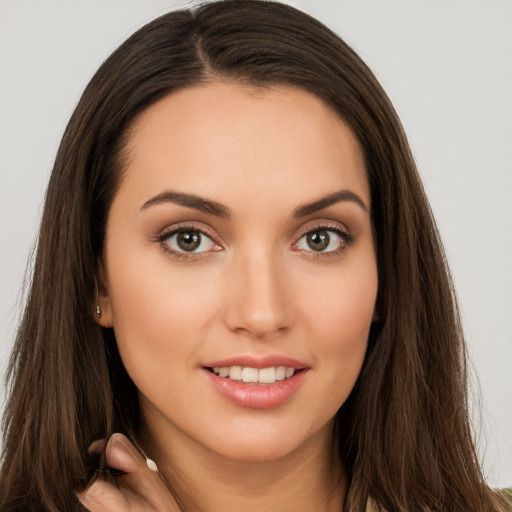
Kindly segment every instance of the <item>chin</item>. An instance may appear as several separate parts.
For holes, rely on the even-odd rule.
[[[279,439],[270,439],[250,441],[243,439],[237,440],[232,438],[221,445],[216,445],[214,451],[219,455],[227,459],[240,463],[262,463],[276,461],[284,458],[294,452],[300,444],[284,443]]]
[[[278,426],[266,425],[261,421],[259,424],[248,426],[235,432],[230,429],[215,437],[210,444],[210,449],[222,457],[238,462],[244,462],[261,463],[275,461],[291,456],[295,453],[302,452],[310,443],[318,448],[318,441],[330,447],[332,429],[330,425],[333,422],[328,422],[317,430],[301,429],[296,425],[282,425]]]

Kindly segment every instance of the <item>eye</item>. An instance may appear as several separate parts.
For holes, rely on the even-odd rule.
[[[347,234],[331,229],[320,228],[309,232],[302,236],[295,246],[300,250],[311,251],[319,253],[327,253],[342,250],[345,244],[349,242]]]
[[[218,249],[217,244],[212,239],[202,232],[196,229],[181,229],[165,235],[161,240],[171,251],[181,253],[201,253]]]

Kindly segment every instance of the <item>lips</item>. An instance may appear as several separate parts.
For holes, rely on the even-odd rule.
[[[277,356],[269,356],[261,358],[256,358],[249,356],[241,356],[220,361],[216,361],[203,366],[206,375],[216,391],[233,403],[239,406],[258,409],[277,407],[292,397],[299,389],[304,381],[308,367],[299,361],[287,357]]]

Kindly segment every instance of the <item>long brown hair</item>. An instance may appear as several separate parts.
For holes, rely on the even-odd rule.
[[[376,241],[379,273],[378,322],[372,327],[365,364],[351,396],[338,412],[336,426],[339,454],[351,479],[345,509],[365,511],[368,499],[388,511],[447,510],[454,512],[505,510],[504,500],[486,486],[477,461],[468,420],[465,351],[452,284],[435,224],[398,117],[375,77],[350,47],[318,21],[284,4],[254,0],[226,0],[164,15],[139,30],[106,60],[88,85],[65,131],[48,187],[30,292],[9,367],[10,395],[4,418],[4,448],[0,481],[0,510],[75,511],[78,502],[72,490],[86,486],[96,468],[86,453],[90,442],[118,431],[136,436],[140,426],[137,391],[120,360],[113,331],[99,327],[93,320],[97,266],[102,254],[108,210],[122,177],[124,144],[136,116],[150,105],[175,90],[217,78],[264,87],[282,83],[304,89],[322,99],[351,127],[363,150],[372,199],[372,220]]]

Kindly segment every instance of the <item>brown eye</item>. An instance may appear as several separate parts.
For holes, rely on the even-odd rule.
[[[334,253],[343,250],[345,246],[350,244],[352,239],[350,235],[339,230],[335,229],[320,228],[304,234],[296,244],[297,249],[303,251],[319,253]]]
[[[187,252],[192,252],[196,250],[200,246],[201,242],[201,235],[199,231],[184,231],[177,234],[177,243],[180,249]]]
[[[319,251],[317,252],[323,251],[329,246],[330,240],[330,236],[326,230],[320,230],[306,234],[306,241],[310,248],[314,251]]]
[[[202,232],[196,229],[179,229],[167,235],[166,235],[161,238],[161,243],[165,244],[170,250],[176,253],[202,253],[214,250],[218,250],[219,248],[211,238]]]

